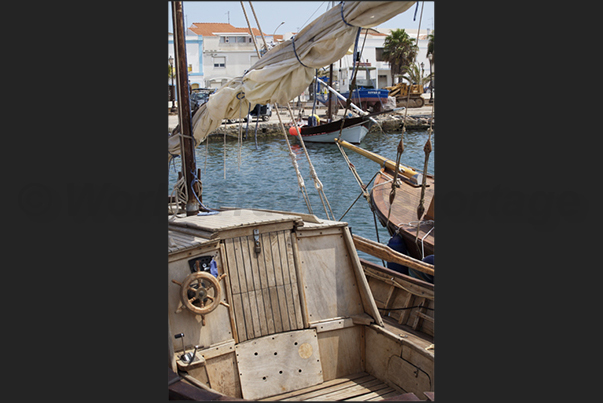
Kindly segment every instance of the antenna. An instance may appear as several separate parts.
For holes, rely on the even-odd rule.
[[[228,18],[228,24],[230,24],[230,14],[229,16],[230,12],[228,10],[227,13],[224,14],[227,14]]]

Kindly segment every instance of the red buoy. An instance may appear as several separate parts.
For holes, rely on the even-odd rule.
[[[298,131],[297,131],[295,126],[291,126],[289,129],[289,134],[295,136],[299,135],[298,134]]]

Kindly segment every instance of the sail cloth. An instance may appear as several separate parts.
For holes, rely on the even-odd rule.
[[[234,78],[222,86],[217,92],[210,96],[208,101],[198,109],[192,118],[192,133],[197,145],[203,142],[210,132],[219,127],[223,119],[236,119],[246,115],[250,105],[274,103],[285,104],[299,95],[305,90],[313,79],[315,70],[333,63],[342,58],[354,43],[359,27],[368,28],[376,26],[405,11],[413,5],[415,1],[355,1],[341,3],[326,12],[300,31],[295,37],[283,42],[271,49],[252,66],[243,76]],[[168,139],[168,159],[180,152],[180,143],[178,133],[173,133]]]

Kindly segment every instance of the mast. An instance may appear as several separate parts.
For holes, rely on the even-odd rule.
[[[189,97],[189,90],[186,52],[184,20],[183,19],[183,6],[181,1],[172,1],[172,11],[174,34],[174,44],[175,52],[178,104],[181,136],[180,140],[182,160],[182,171],[186,185],[187,202],[186,203],[186,216],[195,215],[199,212],[199,203],[192,186],[195,179],[194,172],[196,172],[195,159],[195,146],[192,135],[191,112]]]

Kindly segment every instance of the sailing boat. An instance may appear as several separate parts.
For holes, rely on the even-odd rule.
[[[435,240],[435,197],[435,179],[433,175],[427,174],[424,195],[424,204],[429,206],[421,217],[417,217],[417,209],[421,196],[421,188],[423,176],[413,168],[400,165],[398,169],[399,173],[396,182],[397,189],[395,198],[390,199],[391,187],[395,173],[395,162],[376,154],[353,145],[344,141],[338,141],[340,145],[356,152],[382,165],[370,193],[371,207],[382,225],[386,228],[391,236],[399,235],[403,244],[399,247],[408,255],[419,260],[434,254]]]
[[[381,400],[385,399],[408,400],[433,399],[434,378],[433,321],[433,286],[387,270],[361,261],[356,248],[364,240],[353,236],[346,222],[321,219],[312,214],[249,209],[222,209],[195,214],[187,205],[186,216],[175,214],[168,218],[168,390],[170,399],[209,400]],[[201,142],[220,121],[248,103],[282,102],[295,96],[295,85],[286,86],[283,93],[281,84],[251,80],[264,75],[257,68],[281,71],[281,78],[306,77],[308,68],[275,66],[274,60],[290,52],[291,43],[284,43],[270,50],[247,74],[248,78],[236,78],[215,93],[194,115],[192,122],[194,139]],[[413,2],[341,2],[341,9],[328,11],[299,33],[295,40],[300,63],[324,63],[320,52],[313,56],[314,42],[307,46],[311,37],[321,45],[350,47],[347,43],[337,44],[333,37],[345,37],[359,26],[380,23],[409,8]],[[179,150],[173,144],[192,140],[183,118],[183,134],[173,133],[169,142],[170,152]],[[182,2],[174,2],[173,12],[182,33]],[[431,266],[393,252],[394,256],[429,271]],[[183,166],[188,167],[188,151],[182,146]],[[179,70],[180,82],[186,83],[186,68]],[[184,35],[177,34],[174,42],[184,42]],[[374,275],[367,278],[365,271],[370,265]],[[186,187],[197,197],[192,183]],[[378,300],[373,294],[390,296]],[[185,58],[184,52],[177,52],[177,58]]]

